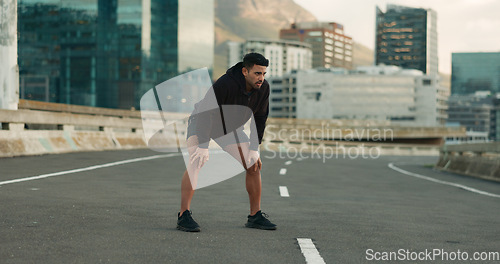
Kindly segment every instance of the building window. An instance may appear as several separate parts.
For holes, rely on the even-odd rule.
[[[311,31],[307,33],[309,34],[307,35],[312,36],[322,36],[322,32],[320,31]]]

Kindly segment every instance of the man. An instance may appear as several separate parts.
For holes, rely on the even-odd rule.
[[[261,176],[260,172],[262,165],[257,146],[261,143],[269,110],[269,84],[264,78],[269,61],[259,53],[249,53],[243,58],[243,62],[239,62],[231,68],[212,85],[219,108],[209,111],[202,110],[204,101],[208,101],[207,96],[195,106],[195,110],[189,119],[188,125],[187,142],[190,159],[189,165],[182,178],[181,187],[181,207],[178,215],[177,228],[183,231],[194,232],[200,232],[200,227],[192,217],[190,209],[190,204],[193,198],[197,175],[201,168],[208,160],[208,142],[213,139],[228,153],[242,164],[246,171],[246,188],[249,196],[250,208],[246,227],[270,230],[276,230],[276,225],[267,220],[267,215],[261,212],[260,208],[261,196]],[[235,113],[241,117],[235,126],[224,122],[224,116],[231,114],[222,112],[224,105],[238,105],[248,107],[250,113]],[[250,138],[238,128],[251,118],[252,113],[254,118],[257,133],[257,137],[251,134]],[[230,132],[234,132],[235,141],[221,141],[216,140]],[[222,120],[222,123],[217,123],[216,120]]]

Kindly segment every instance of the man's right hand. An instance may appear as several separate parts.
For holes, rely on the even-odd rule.
[[[261,170],[262,164],[260,157],[260,155],[258,151],[250,150],[248,156],[246,163],[248,167],[252,167],[255,163],[254,171]]]
[[[196,160],[197,158],[198,160],[198,166],[196,167],[200,168],[209,160],[209,156],[208,149],[202,148],[197,147],[197,148],[194,153],[190,156],[190,164],[194,164]]]

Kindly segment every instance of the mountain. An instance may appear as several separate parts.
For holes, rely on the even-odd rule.
[[[369,66],[374,65],[374,50],[371,49],[359,43],[357,43],[354,39],[353,50],[353,65],[354,67],[361,66]]]
[[[292,0],[215,0],[215,53],[213,78],[217,79],[227,70],[227,41],[234,41],[244,42],[246,39],[255,37],[262,38],[279,39],[279,33],[280,29],[289,27],[291,23],[296,22],[317,21],[315,16]],[[353,62],[355,66],[364,65],[372,65],[373,61],[373,51],[359,44],[355,43],[353,49]]]

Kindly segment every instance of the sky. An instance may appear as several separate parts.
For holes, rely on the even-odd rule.
[[[344,33],[355,41],[364,45],[374,50],[375,44],[375,7],[379,6],[385,12],[387,3],[418,8],[432,9],[437,12],[439,71],[446,74],[451,74],[451,52],[500,52],[500,0],[378,0],[293,0],[297,3],[315,15],[319,21],[337,22],[344,25]]]

